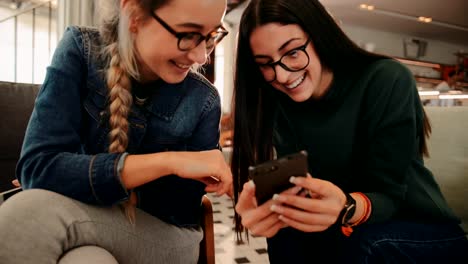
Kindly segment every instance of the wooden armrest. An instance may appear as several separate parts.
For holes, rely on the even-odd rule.
[[[204,237],[200,244],[200,254],[198,264],[215,264],[215,256],[214,235],[213,212],[211,201],[205,194],[202,199],[202,217],[201,226],[203,230]]]
[[[0,205],[9,198],[15,194],[21,191],[23,189],[20,187],[18,187],[13,189],[0,193]]]

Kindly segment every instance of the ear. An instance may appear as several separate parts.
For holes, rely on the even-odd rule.
[[[128,0],[121,0],[120,3],[120,8],[123,9],[124,7],[128,2]]]
[[[131,16],[129,20],[129,28],[130,32],[135,33],[137,33],[138,29],[138,23],[139,25],[138,18],[134,17],[135,16]]]
[[[131,0],[121,0],[120,3],[120,9],[127,15],[129,15],[129,28],[130,32],[135,33],[138,31],[138,27],[139,19],[135,12],[133,12],[134,10],[134,2],[133,4]]]

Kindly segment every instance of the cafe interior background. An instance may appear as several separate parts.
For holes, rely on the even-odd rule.
[[[340,24],[346,34],[356,43],[364,49],[394,57],[406,65],[414,75],[423,103],[444,107],[468,106],[468,0],[320,0],[323,4]],[[0,59],[1,63],[0,81],[40,84],[44,80],[45,72],[57,43],[67,25],[82,25],[93,26],[95,20],[93,16],[95,0],[0,0]],[[211,64],[205,66],[205,76],[215,84],[221,96],[223,113],[221,143],[225,149],[229,149],[232,132],[230,120],[234,60],[236,36],[240,16],[248,1],[238,0],[229,0],[225,24],[230,33],[220,44],[212,55]],[[215,224],[216,254],[217,263],[267,263],[265,239],[252,237],[249,244],[235,245],[232,227],[232,202],[224,197],[210,197],[213,199]],[[454,70],[462,75],[450,91],[439,91],[434,88]],[[450,104],[443,104],[444,100],[450,101]]]

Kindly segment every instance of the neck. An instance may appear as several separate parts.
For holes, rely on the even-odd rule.
[[[140,83],[145,84],[145,83],[149,83],[155,81],[159,79],[159,76],[154,73],[146,67],[142,67],[142,69],[140,73]]]
[[[138,53],[137,54],[137,61],[139,72],[139,79],[138,81],[143,84],[155,81],[159,79],[159,76],[152,71],[148,66],[148,65],[143,62]]]
[[[319,85],[319,91],[317,95],[316,96],[315,95],[316,99],[323,97],[330,88],[331,85],[333,80],[334,75],[333,72],[332,72],[328,70],[323,70],[321,78],[321,81]]]

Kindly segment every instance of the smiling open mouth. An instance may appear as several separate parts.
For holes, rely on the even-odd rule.
[[[284,86],[288,89],[293,89],[297,87],[303,82],[305,78],[305,73],[304,75],[295,81],[291,84],[290,85],[286,85]]]
[[[192,65],[188,65],[175,62],[174,60],[173,63],[173,64],[177,66],[177,67],[185,70],[190,68]]]

